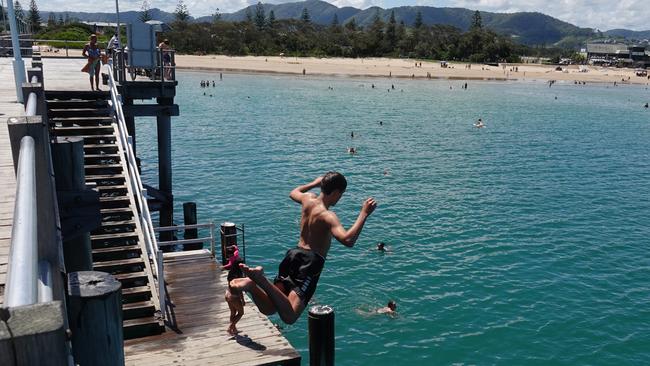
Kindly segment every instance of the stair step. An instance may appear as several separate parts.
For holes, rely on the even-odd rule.
[[[122,288],[122,299],[123,303],[132,303],[136,302],[147,301],[151,299],[152,295],[151,288],[147,285],[143,286],[139,286],[128,288]]]
[[[102,221],[102,225],[101,228],[105,228],[121,226],[131,226],[135,227],[135,222],[132,220],[119,220],[115,221]]]
[[[123,319],[126,320],[145,317],[153,315],[155,311],[155,307],[152,301],[145,301],[123,304],[122,308],[123,312]]]
[[[148,278],[147,274],[143,271],[133,272],[114,274],[113,276],[124,285],[128,285],[139,281],[143,281],[147,282]],[[128,286],[127,288],[135,287],[133,286]]]
[[[122,168],[122,165],[120,164],[88,164],[83,167],[87,170],[90,169],[107,169]]]
[[[86,159],[119,159],[121,155],[117,154],[85,154],[84,157]]]
[[[65,126],[57,127],[54,130],[54,134],[57,136],[83,136],[87,135],[91,136],[100,135],[112,135],[114,130],[113,126],[109,125],[110,126],[73,126],[69,127]]]
[[[55,109],[74,108],[96,108],[101,107],[105,108],[109,105],[107,100],[76,100],[47,100],[47,107]]]
[[[125,340],[160,334],[165,331],[164,323],[160,320],[153,316],[148,316],[150,317],[145,317],[136,319],[124,320],[123,323],[123,334]]]
[[[101,144],[87,143],[89,144],[84,144],[84,147],[85,151],[90,150],[96,150],[98,149],[103,151],[108,150],[118,150],[118,146],[114,143]]]
[[[85,178],[86,181],[110,180],[120,180],[124,181],[125,179],[124,175],[120,174],[99,174],[95,175],[91,174],[87,174]]]
[[[83,91],[79,90],[75,91],[63,90],[45,90],[45,97],[48,102],[52,100],[106,100],[110,99],[110,93],[107,91]]]
[[[119,272],[120,273],[126,273],[135,272],[134,268],[138,267],[140,269],[137,271],[142,271],[144,267],[143,259],[139,257],[135,258],[113,260],[101,262],[93,262],[93,270],[106,272],[113,273]]]
[[[99,186],[95,187],[100,193],[100,194],[118,191],[127,191],[128,187],[125,185],[107,185],[105,186]]]
[[[139,245],[125,245],[127,246],[111,247],[105,247],[92,250],[92,256],[94,264],[103,263],[109,261],[122,260],[127,259],[140,258],[141,250]]]
[[[137,239],[138,235],[133,233],[122,233],[118,234],[111,234],[91,235],[90,237],[91,241],[95,241],[104,240],[114,239],[116,240],[118,239],[135,238]]]
[[[122,288],[122,293],[123,297],[126,296],[144,295],[152,293],[151,292],[151,288],[148,286],[139,286],[135,287],[123,289]]]
[[[131,208],[102,208],[101,207],[100,212],[102,215],[119,214],[123,213],[124,214],[133,214],[133,212]]]
[[[74,137],[79,137],[84,139],[84,145],[88,142],[91,144],[98,141],[116,141],[117,137],[115,135],[111,134],[103,134],[101,135],[74,135]],[[55,130],[55,136],[56,134],[56,130]]]
[[[54,108],[48,109],[48,116],[55,117],[75,117],[98,116],[109,116],[111,112],[110,108],[105,107],[103,108],[64,108],[60,109]]]

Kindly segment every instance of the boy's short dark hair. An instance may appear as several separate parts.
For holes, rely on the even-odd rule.
[[[327,172],[323,177],[321,183],[321,191],[325,194],[330,194],[336,190],[342,193],[346,190],[347,185],[347,181],[344,176],[340,173],[336,172]]]

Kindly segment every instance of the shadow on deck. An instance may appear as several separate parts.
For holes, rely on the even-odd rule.
[[[251,301],[247,299],[244,316],[237,325],[241,335],[235,337],[228,335],[226,331],[229,324],[230,311],[224,299],[227,272],[221,270],[207,250],[170,253],[165,254],[165,275],[170,302],[167,312],[169,323],[167,332],[160,335],[125,341],[125,356],[127,365],[279,365],[300,365],[300,356],[269,320],[266,316],[260,313]]]

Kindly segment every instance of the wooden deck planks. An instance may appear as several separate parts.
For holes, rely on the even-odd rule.
[[[168,328],[167,332],[161,335],[126,341],[125,346],[126,365],[237,365],[300,364],[300,356],[270,321],[247,299],[244,318],[237,324],[241,334],[234,338],[226,333],[229,322],[230,311],[224,299],[227,272],[220,270],[218,265],[210,256],[208,251],[195,251],[197,252],[171,253],[167,254],[165,260],[165,275],[168,293],[174,305],[174,313],[178,328],[183,333],[177,333]]]
[[[16,102],[16,93],[13,75],[13,69],[10,58],[0,58],[0,304],[3,304],[4,294],[4,286],[6,278],[6,266],[10,244],[10,240],[13,217],[16,185],[12,154],[7,125],[7,121],[9,117],[20,116],[24,115],[24,108],[22,104]]]

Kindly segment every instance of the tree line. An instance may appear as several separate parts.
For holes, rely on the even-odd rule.
[[[218,13],[214,15],[212,22],[198,23],[189,23],[189,12],[181,0],[176,9],[172,29],[167,35],[175,49],[180,53],[203,54],[215,53],[233,55],[277,55],[281,53],[292,56],[373,57],[403,57],[435,59],[464,60],[474,62],[517,62],[524,49],[507,38],[483,27],[480,12],[475,12],[471,28],[465,32],[452,26],[442,25],[429,26],[423,23],[421,12],[417,14],[414,23],[407,25],[403,21],[397,22],[393,11],[387,21],[382,20],[377,12],[372,23],[366,27],[359,26],[354,18],[344,24],[340,23],[335,13],[329,26],[312,23],[308,9],[304,8],[300,19],[276,19],[273,9],[267,14],[262,4],[258,3],[254,11],[247,9],[245,20],[240,22],[222,21]]]

